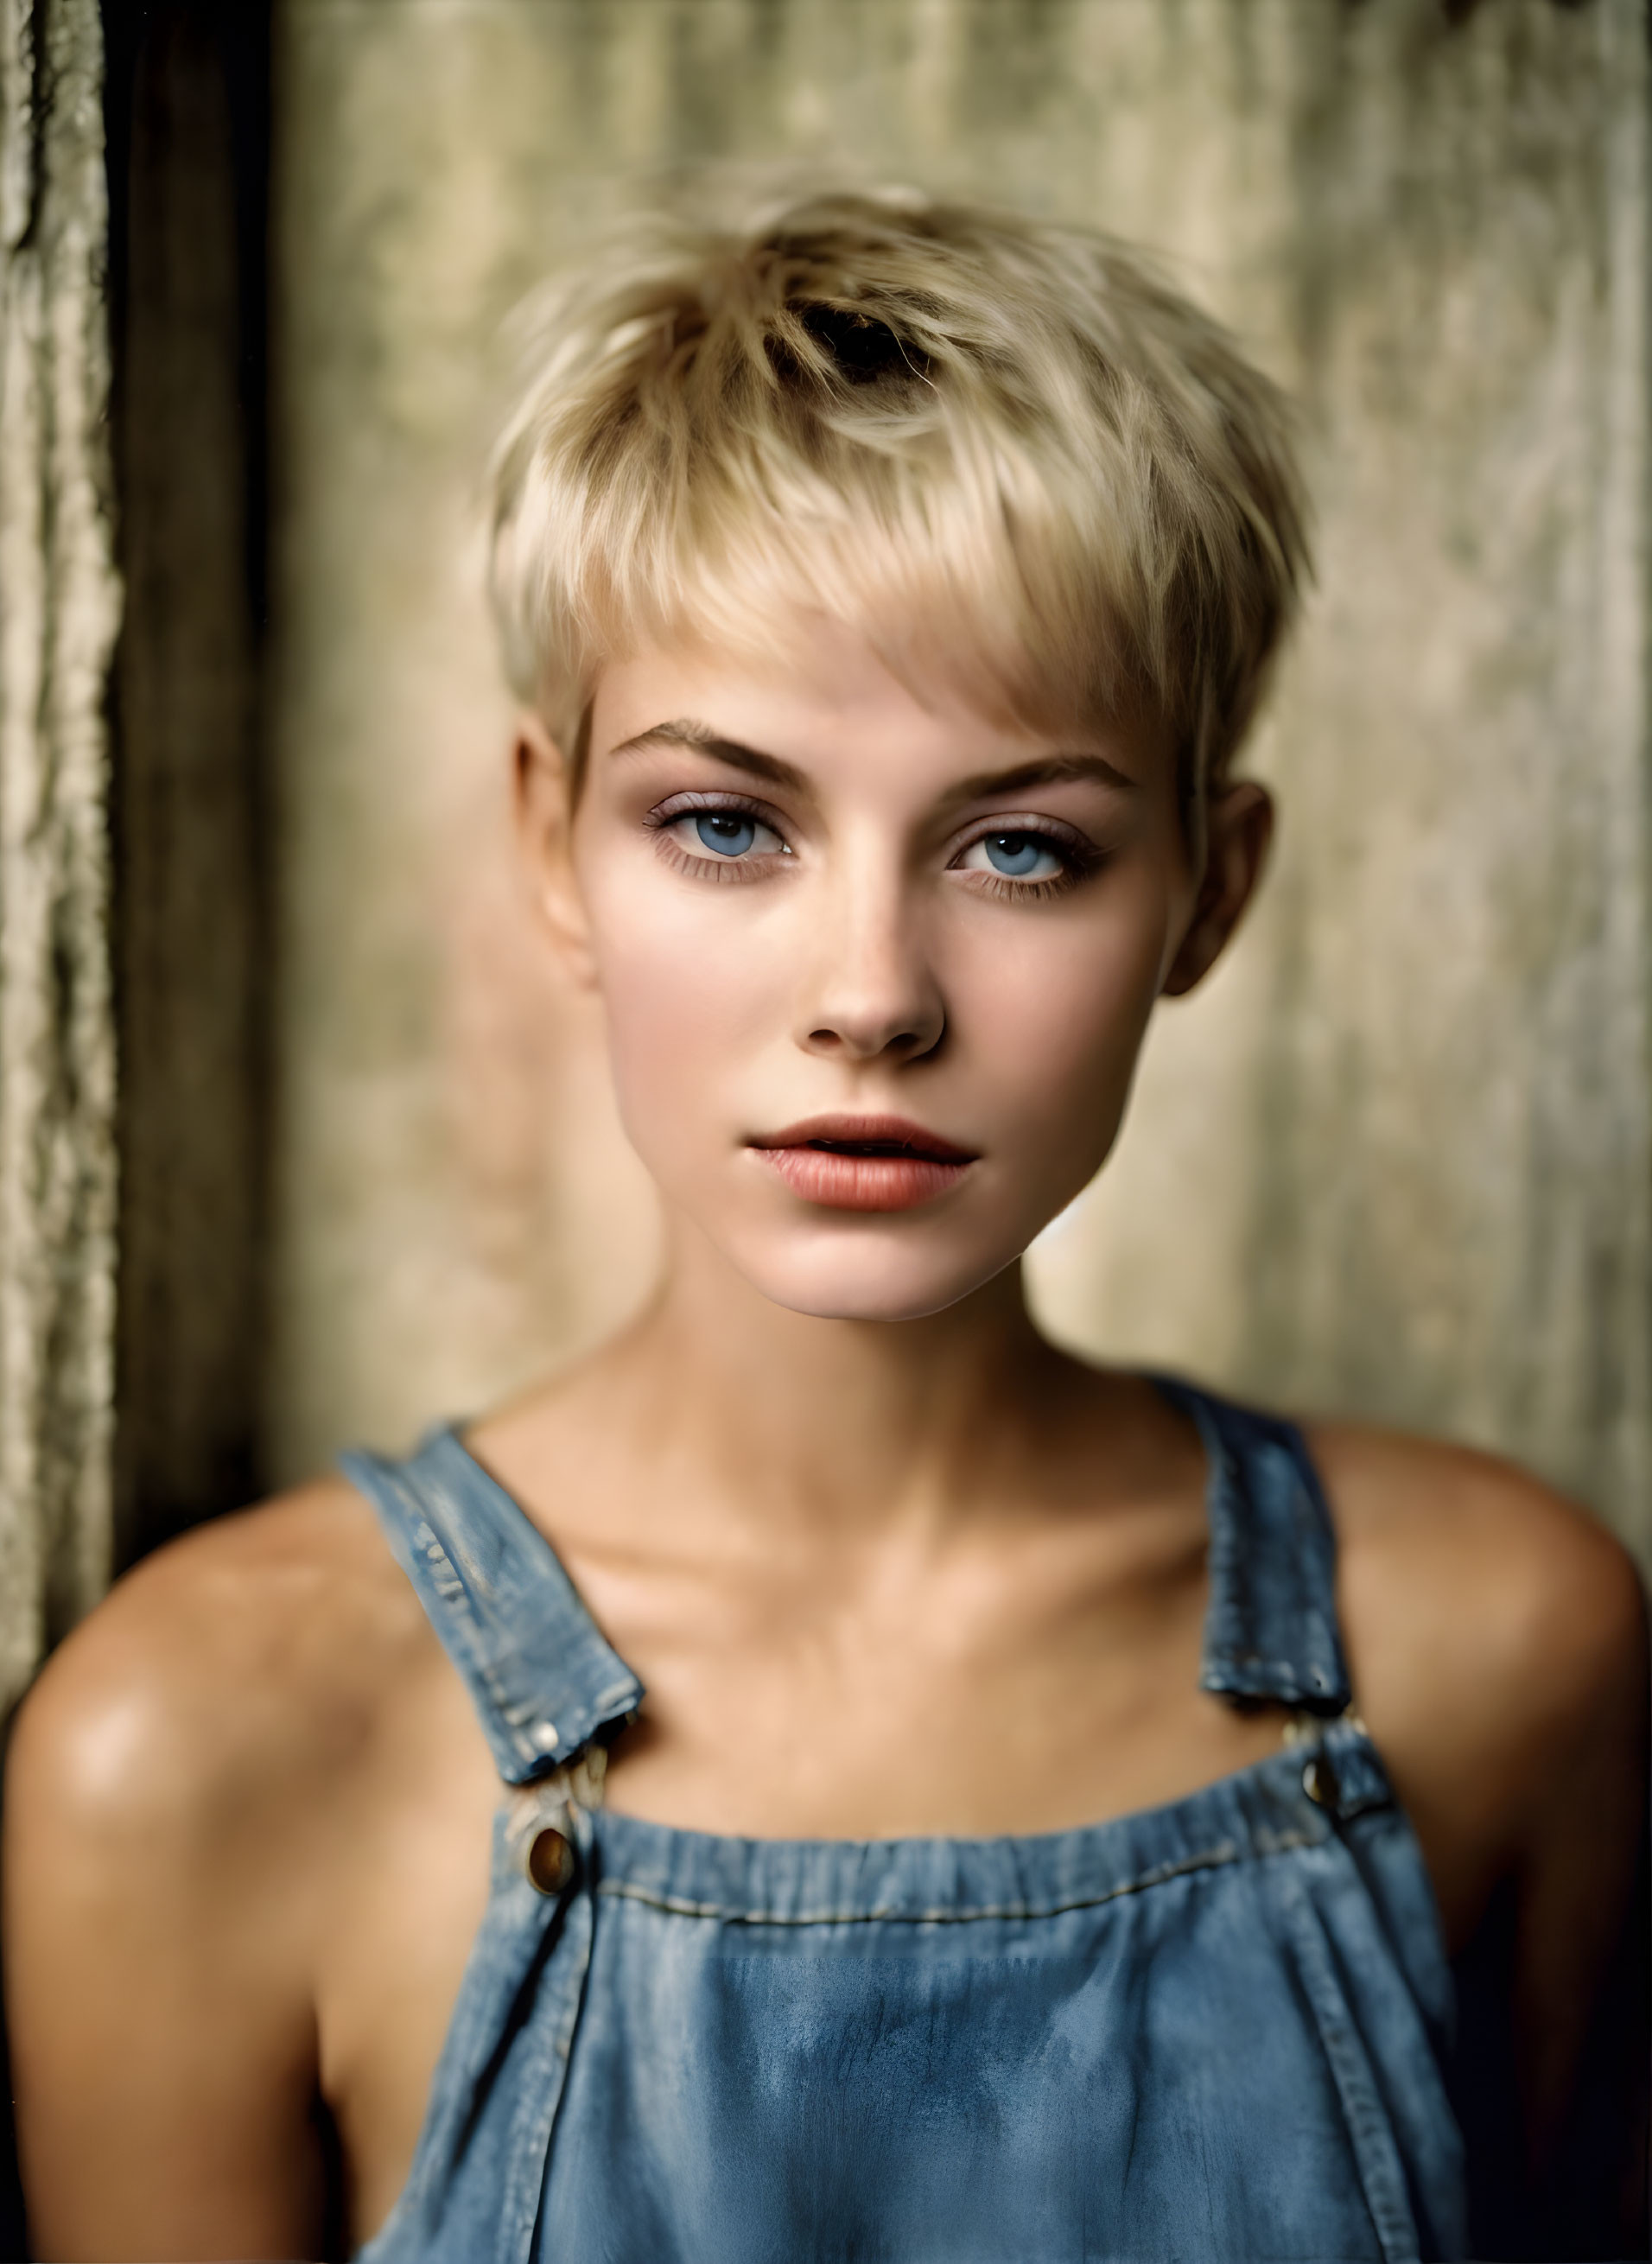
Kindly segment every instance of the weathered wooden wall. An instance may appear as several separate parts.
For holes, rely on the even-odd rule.
[[[244,1503],[258,1490],[263,1142],[264,835],[261,822],[257,667],[264,579],[263,459],[267,0],[147,0],[142,8],[109,5],[106,102],[112,184],[110,291],[115,370],[113,432],[125,613],[114,676],[114,833],[120,1178],[114,1543],[121,1564],[198,1518]]]
[[[1157,245],[1305,403],[1322,518],[1322,581],[1253,759],[1283,796],[1283,841],[1265,904],[1208,992],[1161,1017],[1118,1159],[1035,1257],[1051,1324],[1095,1350],[1181,1362],[1245,1390],[1493,1441],[1573,1486],[1646,1548],[1652,1540],[1648,1269],[1646,18],[1641,1],[1433,0],[284,0],[278,11],[276,910],[279,938],[272,1459],[295,1471],[356,1432],[394,1440],[591,1339],[636,1296],[652,1257],[648,1194],[617,1135],[590,1016],[537,963],[509,873],[500,759],[505,717],[480,602],[468,510],[497,380],[488,342],[509,305],[642,172],[706,159],[822,161],[1093,220]]]
[[[101,43],[96,0],[0,0],[0,1709],[23,1687],[46,1642],[97,1600],[109,1572],[114,1245],[113,1069],[107,934],[106,670],[118,613],[104,417],[107,396]]]

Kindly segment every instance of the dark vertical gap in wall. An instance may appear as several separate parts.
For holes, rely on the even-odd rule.
[[[121,1183],[117,1348],[116,1552],[122,1566],[179,1529],[248,1498],[257,1490],[267,955],[258,688],[265,602],[265,304],[270,30],[268,0],[105,0],[114,446],[125,618],[112,682],[114,906]]]

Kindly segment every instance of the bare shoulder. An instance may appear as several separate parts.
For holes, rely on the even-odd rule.
[[[1469,1850],[1468,1869],[1512,1865],[1569,1785],[1619,1786],[1627,1831],[1633,1834],[1647,1709],[1647,1624],[1641,1583],[1631,1556],[1598,1520],[1524,1470],[1489,1455],[1359,1426],[1327,1424],[1308,1433],[1338,1529],[1340,1607],[1358,1699],[1426,1841],[1432,1832],[1448,1875],[1457,1840]]]
[[[445,1663],[366,1503],[342,1484],[327,1482],[201,1528],[144,1560],[60,1648],[23,1707],[8,1754],[4,1897],[9,2033],[20,2159],[41,2254],[135,2253],[180,2255],[319,2255],[329,2176],[316,2120],[323,1985],[340,1948],[364,1859],[382,1872],[384,1788],[405,1778],[408,1735],[417,1738]]]
[[[1350,1648],[1369,1651],[1368,1671],[1383,1675],[1382,1652],[1400,1646],[1409,1674],[1436,1660],[1427,1683],[1460,1679],[1492,1687],[1507,1704],[1561,1706],[1640,1657],[1643,1638],[1642,1590],[1633,1559],[1599,1520],[1520,1468],[1488,1454],[1362,1426],[1328,1424],[1309,1434],[1337,1520]]]
[[[402,1676],[419,1668],[432,1642],[417,1603],[378,1532],[370,1507],[342,1481],[324,1480],[192,1531],[137,1565],[55,1652],[21,1710],[8,1762],[9,1803],[15,1829],[46,1813],[64,1825],[95,1820],[100,1833],[177,1825],[192,1837],[301,1789],[310,1797],[329,1781],[346,1780]]]
[[[58,1650],[21,1709],[7,1760],[4,1899],[10,2042],[19,2146],[41,2253],[112,2254],[142,2224],[145,2253],[315,2255],[326,2179],[312,2114],[317,2078],[317,1985],[380,1750],[434,1641],[364,1501],[330,1482],[200,1528],[141,1563]]]

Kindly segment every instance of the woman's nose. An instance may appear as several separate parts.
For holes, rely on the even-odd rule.
[[[887,1054],[909,1061],[925,1056],[939,1044],[946,1020],[942,991],[918,920],[894,876],[878,883],[863,877],[837,889],[832,912],[815,927],[815,964],[799,1009],[799,1041],[806,1050],[869,1062]]]

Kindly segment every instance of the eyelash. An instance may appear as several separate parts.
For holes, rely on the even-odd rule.
[[[1025,837],[1045,846],[1060,860],[1064,869],[1058,874],[1037,881],[1017,880],[1010,876],[974,871],[969,875],[977,893],[994,898],[1025,903],[1031,899],[1049,899],[1063,895],[1090,878],[1105,861],[1105,853],[1077,831],[1048,818],[1018,819],[1014,816],[997,815],[980,826],[954,850],[948,869],[982,841],[1004,835]]]
[[[1090,877],[1105,860],[1105,853],[1077,832],[1046,817],[1025,821],[999,816],[977,829],[954,848],[948,863],[949,871],[979,842],[1003,834],[1021,834],[1044,844],[1062,861],[1062,873],[1038,881],[1018,881],[1010,876],[971,872],[975,893],[1002,901],[1047,900],[1063,895]],[[671,831],[684,818],[706,812],[747,816],[785,840],[785,832],[775,814],[761,802],[728,793],[685,792],[674,795],[648,811],[642,822],[656,835],[660,853],[675,869],[716,884],[741,883],[760,878],[775,859],[773,852],[758,860],[699,858],[677,847]]]
[[[675,869],[698,879],[722,885],[744,883],[762,877],[775,859],[773,852],[758,860],[698,857],[679,848],[672,837],[672,829],[686,817],[706,813],[748,816],[785,839],[784,831],[774,814],[760,803],[738,795],[715,793],[685,792],[672,796],[647,813],[643,824],[656,834],[659,854]]]

